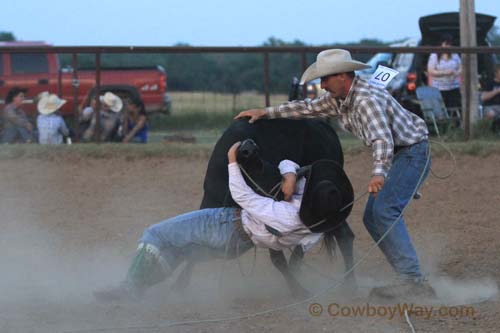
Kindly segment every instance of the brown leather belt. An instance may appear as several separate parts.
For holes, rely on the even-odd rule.
[[[427,141],[427,139],[425,139],[421,141],[407,146],[394,146],[394,154],[396,154],[402,150],[408,148],[413,147],[411,146],[419,144],[425,141]]]
[[[237,230],[241,240],[245,241],[249,241],[251,240],[249,236],[245,230],[244,230],[241,217],[241,208],[236,208],[235,210],[234,217],[234,221],[235,229]]]

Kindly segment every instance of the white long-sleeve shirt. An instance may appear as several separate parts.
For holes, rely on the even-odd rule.
[[[292,197],[291,201],[276,201],[271,198],[261,196],[254,192],[246,183],[242,175],[239,167],[237,163],[230,163],[228,166],[229,178],[229,186],[232,197],[242,208],[241,217],[244,230],[246,231],[255,245],[259,247],[270,248],[276,250],[282,250],[293,247],[297,245],[302,245],[304,250],[308,250],[318,242],[322,237],[323,233],[312,233],[304,224],[300,219],[299,212],[306,179],[302,178],[297,181],[295,192]],[[284,160],[279,165],[280,173],[283,175],[290,172],[295,173],[299,166],[291,160]],[[283,236],[275,236],[266,229],[266,225],[278,230]]]

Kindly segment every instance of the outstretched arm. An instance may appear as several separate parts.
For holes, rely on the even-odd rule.
[[[339,104],[329,92],[313,100],[308,99],[304,100],[298,100],[284,103],[273,107],[269,107],[265,109],[253,109],[240,112],[234,119],[240,119],[246,117],[250,117],[249,123],[252,123],[262,118],[318,118],[324,118],[336,116],[340,113],[339,108]]]
[[[234,117],[234,119],[241,119],[246,117],[250,117],[249,122],[250,123],[252,123],[259,119],[263,118],[267,115],[267,111],[264,109],[252,109],[248,110],[242,111],[239,114]]]

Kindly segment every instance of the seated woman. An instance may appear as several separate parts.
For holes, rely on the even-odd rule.
[[[128,109],[129,111],[127,119],[127,126],[128,132],[121,141],[124,143],[147,143],[148,137],[148,129],[147,118],[145,108],[143,101],[139,98],[134,98],[130,100]]]
[[[27,90],[19,87],[13,87],[8,93],[5,99],[5,103],[6,105],[3,111],[3,126],[2,143],[13,143],[17,141],[24,143],[32,143],[33,139],[33,126],[28,119],[22,107],[25,96]]]

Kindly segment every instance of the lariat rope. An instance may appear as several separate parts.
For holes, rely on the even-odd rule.
[[[430,161],[431,152],[430,145],[427,150],[427,159],[423,171],[411,196],[399,215],[392,224],[386,231],[364,254],[352,267],[343,273],[340,279],[331,284],[307,298],[303,300],[291,303],[261,311],[243,315],[221,317],[217,318],[196,320],[176,321],[166,321],[162,324],[158,325],[142,326],[111,327],[107,328],[101,328],[78,330],[69,330],[64,332],[102,332],[132,329],[137,330],[158,330],[176,326],[202,324],[215,323],[247,319],[269,314],[275,312],[292,308],[309,302],[315,299],[319,296],[342,285],[345,281],[345,277],[352,273],[356,268],[366,261],[371,252],[382,242],[400,220],[410,203],[417,193],[425,174]],[[447,151],[453,156],[450,150]],[[449,177],[451,173],[445,176]]]

